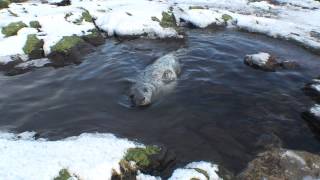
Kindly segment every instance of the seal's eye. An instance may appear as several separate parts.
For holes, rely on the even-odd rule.
[[[148,89],[146,88],[143,89],[144,92],[148,92]]]

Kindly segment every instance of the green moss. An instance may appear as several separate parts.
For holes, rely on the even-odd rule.
[[[204,175],[207,179],[208,180],[210,179],[209,175],[205,170],[198,168],[194,168],[196,171]]]
[[[42,27],[41,26],[39,22],[40,21],[32,21],[29,23],[30,27],[38,29]]]
[[[232,16],[231,16],[227,14],[223,14],[222,16],[222,20],[223,18],[224,22],[228,22],[228,21],[233,19]]]
[[[2,32],[6,37],[11,36],[17,35],[17,32],[21,29],[25,27],[26,27],[28,26],[21,21],[17,22],[15,22],[11,23],[5,27],[3,27]]]
[[[59,171],[59,175],[58,176],[53,179],[55,180],[67,180],[72,177],[68,171],[67,169],[62,169]]]
[[[132,148],[128,149],[128,150],[124,158],[127,161],[132,161],[136,162],[136,164],[140,167],[148,167],[150,164],[150,155],[156,154],[160,152],[160,148],[156,146],[147,146],[144,148]]]
[[[163,12],[162,14],[162,18],[160,24],[163,28],[173,27],[174,29],[176,26],[176,21],[174,16],[171,12],[170,14],[167,12]]]
[[[157,17],[153,16],[152,15],[151,20],[154,21],[161,22]]]
[[[189,6],[189,9],[206,9],[204,7],[200,6]]]
[[[87,22],[92,22],[93,20],[93,19],[88,10],[85,10],[82,14],[82,19],[83,19]]]
[[[52,51],[55,52],[68,53],[69,50],[75,46],[79,44],[84,42],[84,40],[83,39],[79,37],[74,35],[75,36],[64,36],[57,44],[52,47],[51,48]]]
[[[42,50],[44,42],[43,41],[43,40],[38,39],[36,35],[35,34],[31,34],[27,36],[27,40],[25,46],[23,47],[23,51],[27,54],[29,55],[30,54],[34,51],[38,50]]]
[[[8,7],[10,3],[10,1],[8,0],[0,0],[0,9],[8,8]]]

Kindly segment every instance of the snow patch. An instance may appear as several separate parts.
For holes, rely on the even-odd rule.
[[[57,176],[60,170],[64,168],[68,169],[69,172],[76,175],[81,179],[88,180],[103,180],[111,177],[112,169],[119,171],[119,167],[118,163],[122,158],[128,148],[132,148],[138,146],[136,143],[123,139],[118,138],[110,134],[93,134],[85,133],[75,137],[71,137],[56,141],[51,141],[44,139],[34,140],[34,132],[26,132],[21,134],[5,133],[1,132],[0,135],[0,177],[4,179],[19,180],[23,179],[42,180],[50,180]]]
[[[246,58],[246,59],[256,65],[261,66],[265,65],[268,61],[271,56],[270,55],[270,54],[262,52],[259,53],[245,56],[247,57]]]
[[[206,175],[196,170],[199,169],[206,172],[209,177],[209,180],[221,180],[223,179],[219,177],[217,173],[218,171],[218,166],[214,164],[207,162],[201,161],[199,162],[193,162],[185,166],[185,168],[180,168],[175,170],[169,180],[189,180],[193,178],[196,178],[200,180],[207,180],[207,179]]]
[[[315,116],[320,118],[320,105],[319,104],[315,104],[310,110],[310,114],[311,113]]]
[[[46,58],[41,58],[43,59],[38,59],[32,60],[25,62],[19,64],[14,67],[19,68],[25,69],[28,68],[37,68],[45,66],[45,65],[50,63],[50,60]]]
[[[299,162],[303,165],[307,164],[306,163],[304,159],[294,152],[289,150],[285,151],[282,155],[281,154],[282,158],[287,157],[295,160]]]

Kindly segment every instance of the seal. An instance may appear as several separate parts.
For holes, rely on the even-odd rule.
[[[170,53],[158,59],[152,64],[146,67],[146,69],[138,75],[134,84],[131,88],[129,96],[133,102],[136,106],[146,106],[151,104],[153,99],[163,91],[167,89],[177,78],[181,71],[180,63],[173,53]]]

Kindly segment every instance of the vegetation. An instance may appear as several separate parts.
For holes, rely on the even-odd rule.
[[[29,23],[30,27],[38,29],[42,27],[41,26],[39,22],[40,21],[32,21]]]
[[[222,20],[223,18],[224,22],[228,22],[228,21],[233,19],[232,16],[231,16],[227,14],[223,14],[222,16]]]
[[[176,26],[176,21],[174,15],[171,13],[166,12],[162,12],[162,18],[160,24],[163,28],[173,27],[174,29]]]
[[[133,161],[138,165],[136,166],[143,167],[148,167],[150,164],[150,156],[154,154],[156,154],[160,152],[160,148],[156,146],[147,146],[144,148],[132,148],[128,149],[128,150],[124,158],[125,160],[131,162],[129,161]]]
[[[10,3],[10,1],[8,0],[0,0],[0,9],[8,8],[8,7]]]
[[[7,37],[17,35],[18,31],[23,28],[26,27],[27,27],[27,25],[21,21],[17,22],[10,23],[9,25],[8,25],[4,27],[3,26],[2,33],[3,34]]]
[[[71,48],[72,48],[79,44],[84,42],[84,40],[80,37],[74,35],[72,36],[64,36],[57,44],[52,47],[51,48],[52,51],[55,52],[68,53]]]
[[[59,175],[58,176],[53,179],[55,180],[67,180],[72,177],[68,171],[67,169],[62,169],[59,171]]]
[[[43,41],[43,40],[38,39],[36,35],[35,34],[31,34],[27,36],[27,40],[25,46],[23,47],[23,51],[27,54],[29,55],[30,54],[35,51],[42,50],[44,42]]]

